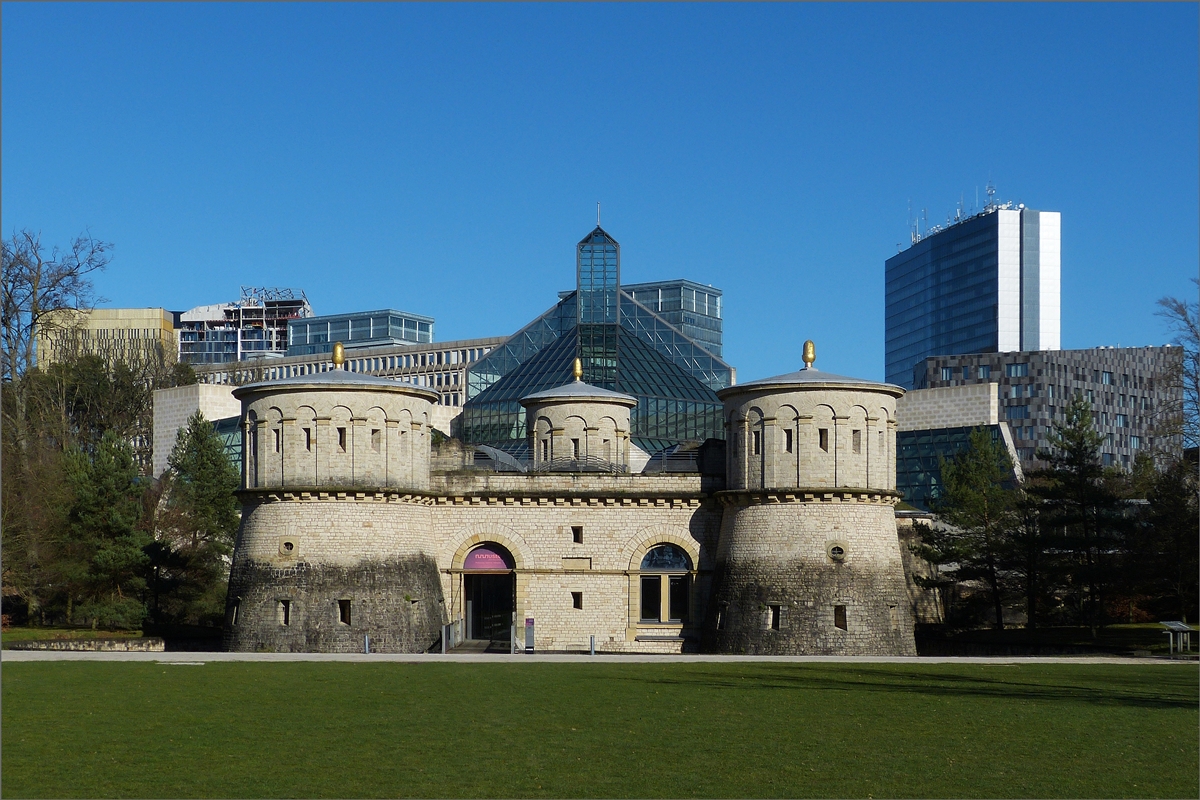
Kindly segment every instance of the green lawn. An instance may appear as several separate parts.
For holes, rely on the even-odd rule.
[[[683,663],[496,664],[396,663],[211,663],[201,666],[144,663],[12,662],[3,665],[3,792],[6,797],[238,797],[531,796],[756,797],[1197,797],[1200,747],[1197,666],[1184,664],[1094,665]]]
[[[4,630],[0,635],[0,642],[5,644],[13,642],[54,640],[78,640],[116,638],[137,638],[142,636],[142,630],[94,630],[89,628],[69,627],[12,627]]]

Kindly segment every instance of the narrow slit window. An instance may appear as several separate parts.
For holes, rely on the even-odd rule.
[[[793,431],[790,429],[784,429],[784,447],[786,452],[791,453],[793,452]]]
[[[573,543],[578,544],[583,544],[583,526],[571,526],[572,538]]]
[[[381,435],[381,429],[371,429],[371,446],[373,451],[378,453],[381,449],[382,436]]]
[[[311,452],[312,448],[312,428],[303,428],[304,436],[305,451]]]
[[[278,611],[280,624],[283,626],[290,626],[291,608],[291,601],[288,599],[282,599],[278,601]]]
[[[861,454],[862,450],[862,430],[852,430],[852,449],[855,454]]]
[[[345,427],[337,427],[338,443],[338,447],[341,452],[346,452],[347,446],[347,431]]]
[[[779,631],[781,626],[782,607],[779,605],[770,605],[768,615],[769,629]]]
[[[338,599],[339,621],[340,624],[349,625],[351,624],[351,599]]]
[[[238,624],[240,611],[240,597],[234,600],[232,611],[231,624],[235,626]]]
[[[549,439],[543,439],[540,444],[541,444],[541,459],[545,461],[549,460]]]
[[[580,440],[576,438],[571,439],[572,445],[572,456],[574,460],[578,460],[580,456]]]
[[[847,607],[844,605],[835,605],[833,609],[834,611],[834,626],[839,629],[844,630],[848,630],[847,621]]]
[[[752,432],[752,437],[753,441],[752,445],[753,449],[753,454],[757,455],[761,454],[761,432],[756,430]]]
[[[825,428],[820,428],[818,431],[818,446],[823,451],[828,452],[829,448],[829,431]]]
[[[583,609],[583,594],[580,590],[576,592],[571,592],[572,606],[575,609]]]
[[[273,432],[274,452],[278,453],[281,449],[281,439],[282,431],[278,428],[274,428]]]

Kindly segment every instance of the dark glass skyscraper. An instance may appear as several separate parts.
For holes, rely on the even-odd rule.
[[[724,437],[722,406],[714,391],[733,384],[733,369],[662,316],[644,305],[620,286],[620,245],[599,225],[576,246],[577,290],[561,295],[560,301],[470,368],[461,429],[464,441],[495,446],[521,458],[526,455],[525,416],[519,398],[569,382],[574,358],[581,358],[586,383],[635,396],[639,403],[631,412],[632,439],[642,449],[651,454],[681,442]]]
[[[937,228],[923,236],[915,236],[912,247],[886,260],[885,380],[912,389],[914,367],[929,356],[1059,349],[1060,213],[1041,212],[1008,205],[989,205],[985,211],[943,229]]]

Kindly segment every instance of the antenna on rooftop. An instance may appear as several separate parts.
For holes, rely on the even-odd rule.
[[[994,197],[996,193],[996,187],[991,183],[990,178],[986,186],[985,191],[988,197],[988,201],[987,208],[991,208],[994,204]]]
[[[599,228],[600,224],[600,202],[597,202],[597,225]]]

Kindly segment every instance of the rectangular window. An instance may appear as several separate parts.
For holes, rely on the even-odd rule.
[[[1028,377],[1028,363],[1014,363],[1006,365],[1006,375],[1009,377]]]
[[[847,623],[846,605],[834,605],[834,627],[844,630],[848,630]]]
[[[1124,414],[1115,414],[1115,423],[1117,427],[1128,427],[1128,416]]]
[[[780,630],[781,616],[782,609],[780,605],[770,605],[768,608],[768,625],[771,630]]]
[[[689,594],[690,578],[686,575],[669,576],[669,620],[673,622],[683,621],[688,618]]]
[[[990,380],[990,365],[979,365],[977,375],[979,379],[986,380]]]
[[[1006,407],[1006,418],[1010,420],[1023,419],[1029,419],[1029,410],[1028,406],[1022,405],[1011,405]]]
[[[649,576],[643,575],[641,579],[641,621],[660,622],[661,610],[661,577],[657,575]]]
[[[290,626],[290,619],[291,601],[288,599],[280,599],[278,602],[278,615],[279,623],[284,626]]]
[[[793,453],[793,431],[790,429],[784,429],[784,439],[785,451],[789,453]]]
[[[337,430],[338,442],[338,446],[341,452],[346,452],[347,446],[347,429],[344,427],[338,427]]]
[[[861,454],[862,450],[862,430],[852,430],[852,449],[855,454]]]
[[[1102,374],[1102,378],[1101,383],[1104,385],[1112,385],[1113,381],[1113,373],[1105,370]]]
[[[1130,448],[1134,450],[1140,449],[1141,445],[1141,440],[1139,436],[1133,435],[1130,438]]]
[[[1118,407],[1124,407],[1126,404],[1126,395],[1120,394],[1118,397]]]
[[[311,452],[312,448],[312,428],[303,428],[304,436],[305,450]]]
[[[381,449],[381,429],[371,429],[371,447],[373,451],[378,453]]]
[[[1131,387],[1131,382],[1129,374],[1123,374],[1122,379],[1122,387]]]
[[[1022,398],[1024,393],[1024,386],[1019,384],[1015,384],[1010,387],[1010,398]]]
[[[578,544],[583,544],[583,526],[571,526],[572,538],[573,543]]]
[[[340,624],[349,625],[351,624],[351,599],[338,599],[339,619]]]
[[[1094,390],[1088,389],[1085,393],[1085,399],[1089,404],[1094,405],[1095,401]]]
[[[278,428],[273,429],[274,452],[278,453],[281,449],[281,437],[282,431]]]
[[[949,381],[953,380],[954,374],[953,376],[954,371],[952,367],[941,367],[941,381]]]
[[[574,460],[578,460],[580,457],[580,440],[576,438],[571,440],[572,444],[572,456]]]
[[[753,443],[752,446],[754,455],[761,455],[761,432],[756,430],[752,432]]]
[[[540,444],[541,444],[541,458],[543,462],[549,460],[548,456],[549,448],[549,439],[543,439]]]
[[[822,428],[818,430],[818,445],[821,450],[828,452],[829,448],[828,435],[828,429]]]
[[[962,379],[965,381],[970,379],[970,366],[963,366],[961,371]]]
[[[579,591],[577,592],[571,592],[572,606],[575,609],[583,609],[583,593]]]

